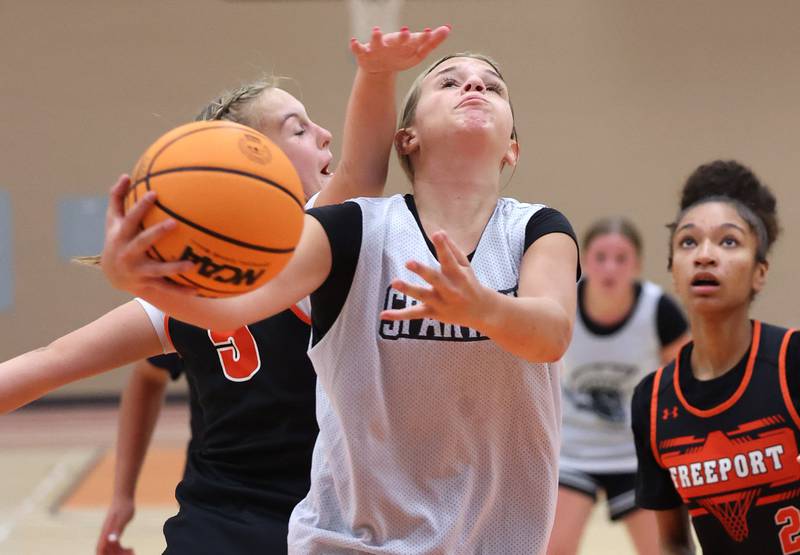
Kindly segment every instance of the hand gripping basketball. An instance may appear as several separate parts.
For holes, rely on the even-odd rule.
[[[204,297],[219,297],[241,294],[258,287],[279,273],[291,257],[302,231],[304,215],[304,198],[301,181],[289,159],[270,139],[251,128],[229,121],[202,121],[183,125],[164,134],[146,150],[137,163],[131,179],[126,178],[112,191],[103,264],[104,270],[115,285],[131,291],[160,285],[163,277]]]
[[[126,214],[124,207],[125,197],[130,186],[130,177],[123,174],[111,189],[106,219],[104,248],[101,257],[101,268],[114,287],[139,295],[153,287],[168,287],[172,289],[181,289],[160,278],[190,270],[193,264],[183,261],[161,263],[148,258],[146,253],[152,244],[175,229],[176,221],[169,219],[140,232],[142,218],[155,202],[156,194],[151,192],[143,196]]]

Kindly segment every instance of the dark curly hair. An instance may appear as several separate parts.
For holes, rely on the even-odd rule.
[[[717,160],[698,167],[688,178],[682,190],[680,204],[680,210],[674,222],[667,225],[670,230],[669,262],[668,267],[672,266],[672,240],[678,225],[689,209],[706,202],[724,202],[733,205],[739,214],[748,224],[758,239],[756,258],[759,262],[765,262],[769,250],[776,240],[780,231],[777,215],[777,205],[776,198],[768,187],[762,183],[749,168],[733,160]]]

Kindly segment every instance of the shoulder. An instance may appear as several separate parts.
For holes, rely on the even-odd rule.
[[[525,234],[524,239],[524,251],[528,250],[534,243],[543,237],[556,233],[567,235],[574,243],[576,252],[579,250],[577,237],[572,226],[566,217],[559,210],[540,204],[529,204],[512,201],[516,204],[511,205],[511,209],[524,215]],[[576,275],[576,280],[580,278],[581,274],[580,264],[577,260]],[[502,199],[500,200],[513,201],[510,199]]]
[[[762,322],[758,322],[759,326],[759,333],[758,342],[759,344],[757,357],[759,361],[772,365],[776,365],[782,360],[788,362],[794,359],[791,349],[792,339],[789,335],[791,331],[790,329]]]
[[[646,376],[635,386],[632,399],[632,415],[646,418],[650,411],[650,406],[653,394],[653,389],[657,372],[652,372]]]
[[[642,289],[642,293],[649,296],[659,299],[664,296],[666,296],[666,294],[661,286],[655,283],[650,281],[645,280],[640,282]]]

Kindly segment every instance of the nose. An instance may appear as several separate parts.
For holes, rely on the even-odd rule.
[[[331,141],[332,135],[328,130],[320,126],[317,126],[317,132],[316,134],[317,138],[317,142],[320,149],[324,149],[328,147]]]
[[[717,262],[716,253],[714,247],[709,240],[706,240],[701,242],[696,251],[696,254],[694,262],[695,266],[699,267],[716,266]]]
[[[473,92],[485,92],[485,85],[481,78],[477,75],[473,75],[467,79],[462,86],[462,90],[464,93]]]

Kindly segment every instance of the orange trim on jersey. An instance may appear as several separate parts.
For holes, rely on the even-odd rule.
[[[789,413],[796,426],[800,427],[800,417],[792,401],[788,386],[786,372],[786,360],[788,347],[791,337],[797,330],[791,329],[786,332],[783,338],[780,350],[779,359],[779,374],[780,386],[784,402]]]
[[[175,347],[169,330],[169,326],[168,324],[169,320],[169,316],[165,314],[164,317],[163,325],[165,333],[165,336],[173,350],[175,350]]]
[[[708,409],[699,409],[689,404],[685,398],[680,388],[679,378],[680,360],[680,352],[675,361],[675,369],[673,379],[675,392],[681,403],[690,413],[698,417],[705,418],[716,416],[733,406],[741,397],[745,391],[751,379],[760,341],[761,321],[754,321],[753,326],[750,354],[746,365],[745,374],[737,390],[732,394],[730,398],[715,407]]]
[[[656,432],[657,420],[658,391],[661,378],[663,371],[663,367],[657,370],[655,374],[651,396],[650,417],[650,437],[651,449],[655,459],[658,464],[663,467],[660,456],[657,444],[657,436]]]
[[[296,305],[291,305],[290,309],[299,319],[307,325],[311,325],[311,320],[309,316],[304,312]]]

